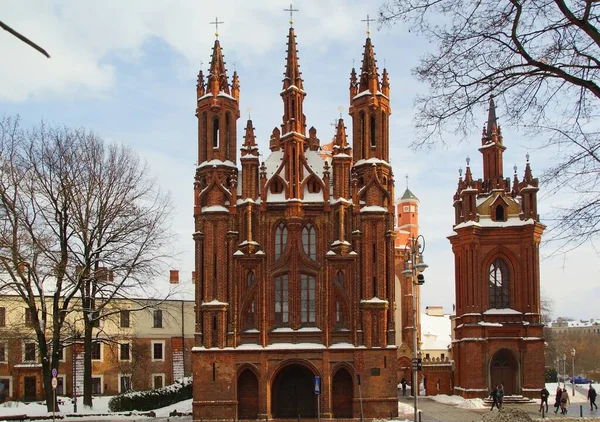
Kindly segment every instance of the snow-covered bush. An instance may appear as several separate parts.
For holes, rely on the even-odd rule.
[[[157,389],[146,391],[125,393],[114,397],[108,403],[109,408],[112,412],[129,411],[135,410],[144,411],[160,408],[176,403],[180,401],[192,398],[192,377],[187,377],[176,381],[174,384]]]

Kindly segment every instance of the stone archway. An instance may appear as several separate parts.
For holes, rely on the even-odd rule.
[[[238,376],[237,389],[238,411],[238,419],[257,419],[258,417],[259,404],[258,397],[258,380],[255,374],[250,369],[246,369]]]
[[[491,388],[496,385],[501,384],[503,385],[504,393],[505,396],[511,395],[520,394],[519,387],[517,382],[518,364],[511,351],[503,349],[495,353],[490,362],[490,372]]]
[[[314,375],[311,370],[304,366],[296,363],[288,365],[280,369],[274,378],[271,388],[271,412],[274,418],[297,418],[317,417],[317,398],[314,392]]]
[[[334,418],[352,418],[353,414],[353,379],[349,372],[345,368],[341,368],[334,375],[332,383],[332,410]]]

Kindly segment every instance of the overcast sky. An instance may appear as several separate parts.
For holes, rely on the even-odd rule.
[[[193,181],[197,143],[195,109],[197,72],[208,69],[216,28],[208,23],[219,17],[219,36],[230,76],[237,69],[241,86],[241,113],[237,133],[242,135],[250,109],[261,153],[268,155],[268,138],[273,128],[280,125],[283,109],[280,94],[284,70],[289,14],[282,9],[290,7],[287,1],[150,1],[26,0],[2,3],[1,20],[35,41],[51,54],[50,60],[4,31],[0,31],[0,50],[4,56],[0,68],[0,114],[21,116],[24,127],[44,120],[50,123],[86,127],[107,140],[128,144],[147,160],[163,188],[171,191],[176,208],[173,225],[179,236],[179,249],[184,252],[173,266],[181,270],[183,280],[189,280],[193,266]],[[392,112],[390,124],[391,158],[395,176],[397,198],[404,192],[408,173],[410,190],[420,199],[420,227],[426,239],[425,261],[429,264],[422,293],[422,306],[441,305],[450,313],[454,302],[453,255],[447,238],[453,227],[452,197],[457,187],[458,169],[465,166],[465,157],[470,156],[474,178],[481,178],[480,131],[487,118],[487,110],[479,109],[471,138],[458,144],[451,135],[448,144],[429,151],[412,151],[408,146],[415,136],[412,119],[414,97],[428,88],[417,83],[410,71],[430,45],[409,32],[404,25],[379,29],[372,23],[371,32],[380,71],[385,63],[390,76]],[[295,3],[294,26],[296,30],[300,64],[307,95],[304,108],[308,127],[314,126],[322,144],[329,142],[335,131],[332,125],[341,105],[348,130],[349,74],[354,62],[359,68],[366,34],[365,16],[377,17],[379,1],[302,0]],[[554,316],[596,317],[590,298],[600,298],[598,254],[590,244],[568,255],[551,255],[555,245],[542,245],[541,279],[542,295],[554,301]],[[505,177],[512,176],[515,163],[522,178],[526,152],[531,154],[531,165],[535,177],[553,162],[551,152],[536,149],[537,142],[501,124],[504,110],[498,109],[499,122],[503,129]],[[541,189],[539,207],[542,223],[554,206],[569,199],[567,195],[548,197]]]

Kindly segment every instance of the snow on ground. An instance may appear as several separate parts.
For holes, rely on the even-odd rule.
[[[455,396],[450,396],[443,394],[432,396],[426,396],[430,399],[443,404],[455,405],[459,408],[466,409],[483,409],[487,407],[482,399],[478,398],[474,399],[464,399],[463,397],[454,395]]]

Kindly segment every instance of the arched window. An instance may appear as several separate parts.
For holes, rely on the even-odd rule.
[[[375,147],[376,145],[376,119],[374,115],[371,115],[370,120],[370,143],[371,147]]]
[[[504,260],[496,258],[490,267],[489,276],[489,290],[490,308],[496,308],[501,309],[510,307],[509,298],[509,272],[508,267]]]
[[[368,158],[367,155],[367,149],[366,128],[365,115],[363,111],[361,111],[359,115],[360,123],[360,138],[363,148],[363,157],[361,157],[365,159]]]
[[[289,275],[285,274],[275,278],[275,324],[279,326],[287,325],[289,321],[288,314],[289,316],[288,301],[288,276]]]
[[[316,232],[312,224],[308,223],[302,230],[302,239],[304,251],[309,258],[316,261]]]
[[[201,158],[204,160],[208,160],[208,149],[209,147],[207,141],[207,133],[208,129],[207,124],[207,113],[203,111],[202,118],[202,145],[205,150],[204,151],[204,157]]]
[[[303,326],[315,324],[315,277],[305,274],[301,274],[301,323]]]
[[[495,210],[495,220],[498,221],[505,221],[504,211],[504,207],[502,205],[498,205]]]
[[[280,223],[277,227],[275,231],[275,260],[279,259],[282,253],[285,249],[287,242],[287,229],[283,223]]]
[[[254,284],[255,280],[255,275],[254,270],[250,270],[247,274],[247,287],[248,287]]]
[[[340,271],[342,270],[338,271],[336,276],[336,280],[339,285],[343,287],[344,285],[344,275],[342,271]]]
[[[225,159],[229,159],[230,143],[230,137],[231,133],[230,124],[230,113],[228,112],[226,113],[225,132]]]
[[[256,328],[255,317],[255,303],[256,302],[252,301],[248,309],[248,311],[246,315],[246,329],[254,329]]]
[[[346,325],[344,315],[341,304],[340,304],[339,300],[336,300],[335,317],[335,328],[337,329],[346,328]]]
[[[219,144],[220,128],[219,123],[219,119],[218,117],[213,119],[213,148],[218,148]]]
[[[321,186],[320,183],[313,177],[311,177],[307,182],[307,191],[310,193],[319,193],[321,189],[320,190]]]
[[[271,193],[276,194],[282,193],[284,188],[283,184],[280,178],[276,177],[271,183],[270,188]]]

